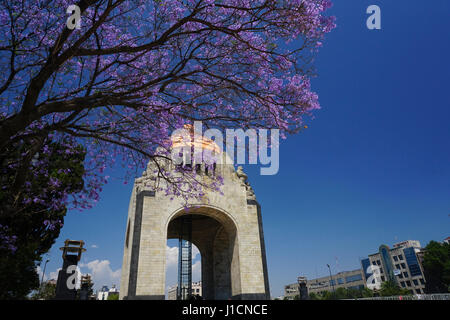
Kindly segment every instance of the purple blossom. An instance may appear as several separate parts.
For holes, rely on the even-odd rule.
[[[335,27],[335,18],[324,14],[331,5],[330,0],[235,0],[93,1],[82,14],[82,28],[61,37],[67,17],[65,9],[74,2],[69,0],[36,1],[32,0],[0,1],[0,46],[6,50],[0,51],[0,86],[7,85],[0,95],[0,133],[4,141],[44,132],[48,134],[48,140],[61,142],[64,147],[60,154],[75,155],[80,144],[87,149],[83,190],[73,193],[61,187],[61,181],[49,171],[49,163],[35,158],[29,170],[37,176],[50,177],[41,195],[24,197],[24,205],[46,204],[54,208],[88,208],[98,200],[101,187],[109,179],[104,174],[107,169],[119,163],[127,168],[125,184],[156,155],[157,146],[168,150],[169,133],[194,119],[207,119],[209,126],[221,129],[229,127],[254,128],[279,128],[282,137],[298,131],[303,125],[304,119],[320,108],[318,96],[312,90],[308,74],[312,67],[301,63],[311,59],[323,42],[325,35]],[[181,179],[164,172],[173,183],[168,193],[177,196],[184,194],[199,197],[203,196],[202,186],[194,176]],[[28,121],[12,133],[3,127],[3,119],[14,122],[18,114]],[[219,190],[222,181],[218,177],[209,187]],[[45,144],[40,153],[50,155],[54,150]],[[91,29],[103,14],[103,21],[92,34]],[[8,164],[9,169],[19,169],[19,164]],[[38,110],[40,115],[26,113],[30,110]],[[27,191],[32,187],[29,180],[24,186]],[[56,201],[47,204],[50,193]],[[54,50],[56,41],[65,40]],[[41,85],[38,94],[31,91]],[[63,169],[59,174],[72,173]]]
[[[0,224],[0,249],[2,248],[7,250],[14,254],[16,252],[17,248],[16,246],[17,236],[13,235],[8,235],[9,233],[8,227],[4,226]]]

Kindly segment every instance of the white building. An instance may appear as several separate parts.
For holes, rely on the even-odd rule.
[[[97,300],[108,300],[108,297],[111,295],[118,295],[119,293],[119,292],[114,284],[110,290],[107,286],[103,286],[101,290],[97,292]]]
[[[408,240],[404,241],[393,244],[393,248],[403,248],[412,247],[418,249],[422,248],[421,247],[421,245],[419,241],[415,240]]]
[[[198,282],[192,282],[192,295],[197,295],[202,296],[202,282],[200,281]],[[178,285],[175,285],[168,288],[167,297],[168,300],[177,300],[177,291]]]

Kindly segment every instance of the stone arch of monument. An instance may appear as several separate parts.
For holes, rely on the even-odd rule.
[[[232,298],[232,292],[240,292],[240,284],[239,251],[237,235],[238,234],[236,224],[228,214],[218,209],[207,206],[202,206],[198,207],[194,207],[187,212],[184,208],[172,217],[167,228],[167,239],[180,239],[181,219],[185,217],[189,217],[192,224],[191,242],[197,247],[201,254],[202,272],[202,289],[203,297],[208,300],[212,300],[216,299],[225,300]]]
[[[222,194],[208,189],[202,201],[194,200],[186,205],[183,199],[168,197],[161,187],[165,182],[153,174],[154,168],[151,161],[141,178],[136,179],[131,196],[126,229],[120,293],[120,299],[165,299],[166,247],[167,239],[179,237],[177,225],[180,217],[190,215],[192,219],[192,243],[199,249],[202,259],[202,292],[205,299],[270,299],[265,249],[260,206],[242,168],[235,169],[233,165],[228,162],[218,165],[215,174],[220,174],[223,179]],[[204,170],[204,179],[209,179],[208,174],[214,174]]]

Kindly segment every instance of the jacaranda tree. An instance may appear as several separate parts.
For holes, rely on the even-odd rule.
[[[32,201],[46,201],[48,206],[69,205],[84,208],[97,198],[99,188],[105,182],[104,169],[118,160],[129,165],[130,172],[156,158],[156,146],[167,147],[171,131],[197,119],[214,128],[278,128],[282,135],[298,132],[303,125],[303,118],[319,107],[318,96],[310,89],[310,77],[313,71],[313,58],[324,37],[334,26],[334,18],[323,14],[331,4],[329,0],[38,0],[2,0],[0,4],[0,149],[3,159],[12,159],[7,154],[17,145],[33,145],[42,141],[63,142],[69,155],[80,144],[87,150],[83,190],[74,194],[67,193],[54,198],[37,198]],[[30,183],[33,159],[40,152],[31,147],[25,150],[20,163],[3,162],[2,166],[17,170],[17,177],[29,177],[12,182],[19,191]],[[80,28],[69,27],[67,8],[75,4],[81,13],[80,21],[69,21]],[[51,184],[59,184],[59,177],[54,177]],[[195,197],[195,186],[188,193]]]
[[[36,271],[36,266],[41,262],[41,256],[49,250],[59,236],[67,210],[64,204],[67,194],[75,194],[83,190],[84,162],[86,152],[82,146],[68,146],[64,141],[54,142],[41,140],[33,145],[21,143],[15,143],[7,153],[9,157],[0,159],[1,162],[10,164],[0,168],[0,201],[1,205],[0,224],[0,275],[0,299],[24,299],[32,289],[36,289],[39,285],[39,277]],[[35,154],[29,165],[29,170],[22,170],[14,165],[27,162],[21,157],[27,155],[31,152]]]

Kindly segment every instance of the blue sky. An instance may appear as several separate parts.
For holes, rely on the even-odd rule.
[[[359,268],[359,259],[375,252],[382,243],[390,245],[400,240],[417,239],[425,246],[430,240],[442,240],[450,234],[450,100],[449,92],[450,58],[450,1],[434,0],[429,2],[404,0],[388,1],[366,1],[336,1],[329,13],[336,15],[338,27],[326,39],[316,61],[317,77],[312,81],[313,88],[319,95],[322,109],[315,113],[315,119],[307,122],[309,129],[282,142],[280,150],[280,172],[274,176],[259,176],[259,167],[249,165],[245,168],[262,209],[267,258],[272,297],[281,295],[286,284],[295,282],[298,274],[311,278],[328,275],[326,264],[330,264],[333,272]],[[61,235],[50,252],[46,273],[55,272],[62,264],[61,253],[58,249],[66,238],[86,240],[87,250],[82,259],[82,272],[97,272],[96,286],[119,284],[127,211],[132,186],[122,184],[120,170],[108,174],[115,177],[104,189],[100,202],[92,210],[68,212]],[[381,30],[367,30],[365,9],[372,4],[380,5],[382,18]],[[168,285],[174,284],[176,272],[173,268],[168,273]]]

